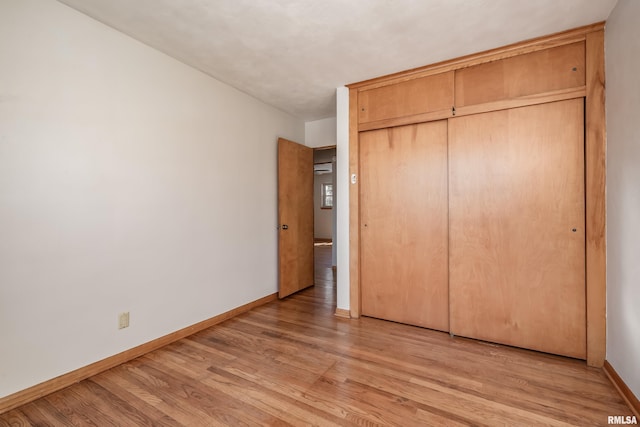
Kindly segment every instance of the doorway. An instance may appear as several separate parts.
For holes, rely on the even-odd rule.
[[[322,288],[326,297],[335,299],[336,288],[335,284],[336,262],[336,200],[335,193],[336,171],[336,146],[314,148],[314,270],[314,282],[316,286]]]

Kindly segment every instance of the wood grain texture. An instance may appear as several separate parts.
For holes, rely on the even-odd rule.
[[[585,42],[579,42],[553,48],[530,53],[458,70],[455,73],[455,108],[515,98],[542,93],[585,86]]]
[[[359,151],[358,114],[358,91],[355,89],[349,89],[349,172],[350,176],[349,191],[349,259],[350,303],[350,314],[352,318],[359,318],[361,309],[360,292],[360,223],[359,180],[360,174]],[[351,182],[351,176],[355,175],[356,179],[355,183]]]
[[[640,401],[631,390],[610,363],[605,359],[603,366],[603,370],[611,382],[620,394],[623,399],[636,416],[636,417],[640,418]]]
[[[362,314],[384,319],[441,330],[448,331],[448,226],[447,185],[447,120],[360,133],[361,207],[361,282]]]
[[[360,132],[374,130],[419,123],[442,120],[453,116],[453,110],[450,105],[448,108],[432,112],[425,113],[388,119],[379,120],[360,124],[359,129]]]
[[[159,338],[68,373],[0,399],[0,414],[62,389],[143,355],[210,327],[251,309],[277,299],[277,294],[274,293],[229,311]]]
[[[436,63],[387,75],[347,85],[350,89],[367,90],[394,84],[431,75],[457,70],[516,56],[583,41],[588,33],[604,30],[604,22],[599,22],[581,27],[504,46],[489,50],[451,59]]]
[[[586,248],[587,270],[586,274],[587,286],[587,361],[591,366],[602,367],[606,353],[606,139],[605,94],[604,35],[603,30],[587,34],[586,45],[586,58],[587,94],[585,103],[586,125],[585,157],[586,161]]]
[[[449,72],[406,81],[394,85],[368,90],[359,91],[358,98],[358,119],[360,124],[387,119],[391,119],[419,114],[430,113],[449,109],[453,106],[454,96],[454,72]]]
[[[313,185],[313,149],[279,137],[278,144],[278,213],[279,231],[278,236],[279,284],[278,297],[283,298],[305,288],[313,285],[314,216]]]
[[[74,385],[62,391],[0,415],[0,426],[92,425],[181,426],[277,425],[364,426],[384,425],[407,426],[468,426],[505,425],[606,426],[607,415],[633,415],[600,369],[590,368],[580,361],[460,338],[451,339],[448,334],[364,317],[358,320],[346,320],[335,317],[335,288],[329,264],[316,267],[316,285],[284,300],[277,300]]]
[[[481,113],[521,107],[531,105],[535,105],[569,99],[578,98],[584,98],[586,95],[586,85],[574,88],[564,89],[496,101],[460,107],[456,107],[454,110],[450,108],[438,111],[391,119],[387,119],[365,123],[361,123],[358,127],[360,132],[427,122],[436,121],[449,118]]]
[[[455,112],[455,117],[459,117],[469,115],[509,109],[541,104],[577,98],[584,98],[586,94],[586,86],[541,93],[496,101],[460,107],[456,107]]]
[[[455,334],[578,358],[586,357],[584,222],[584,138],[583,99],[578,99],[457,118],[449,120],[450,277],[451,331]]]

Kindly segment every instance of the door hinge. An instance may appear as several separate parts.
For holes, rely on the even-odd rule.
[[[456,111],[455,106],[452,106],[452,115],[454,116],[456,115]]]

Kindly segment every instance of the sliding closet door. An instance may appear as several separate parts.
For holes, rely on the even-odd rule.
[[[360,133],[361,195],[361,288],[362,314],[369,316],[441,330],[448,330],[447,145],[447,121],[440,121]]]
[[[585,283],[584,127],[583,99],[571,100],[449,119],[450,272],[451,332],[459,335],[584,359],[586,354]]]

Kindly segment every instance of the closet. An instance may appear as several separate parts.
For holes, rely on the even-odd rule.
[[[350,151],[351,317],[363,315],[444,331],[451,334],[584,359],[591,365],[600,366],[604,359],[605,302],[604,247],[604,102],[603,24],[594,25],[348,86],[350,90]]]

